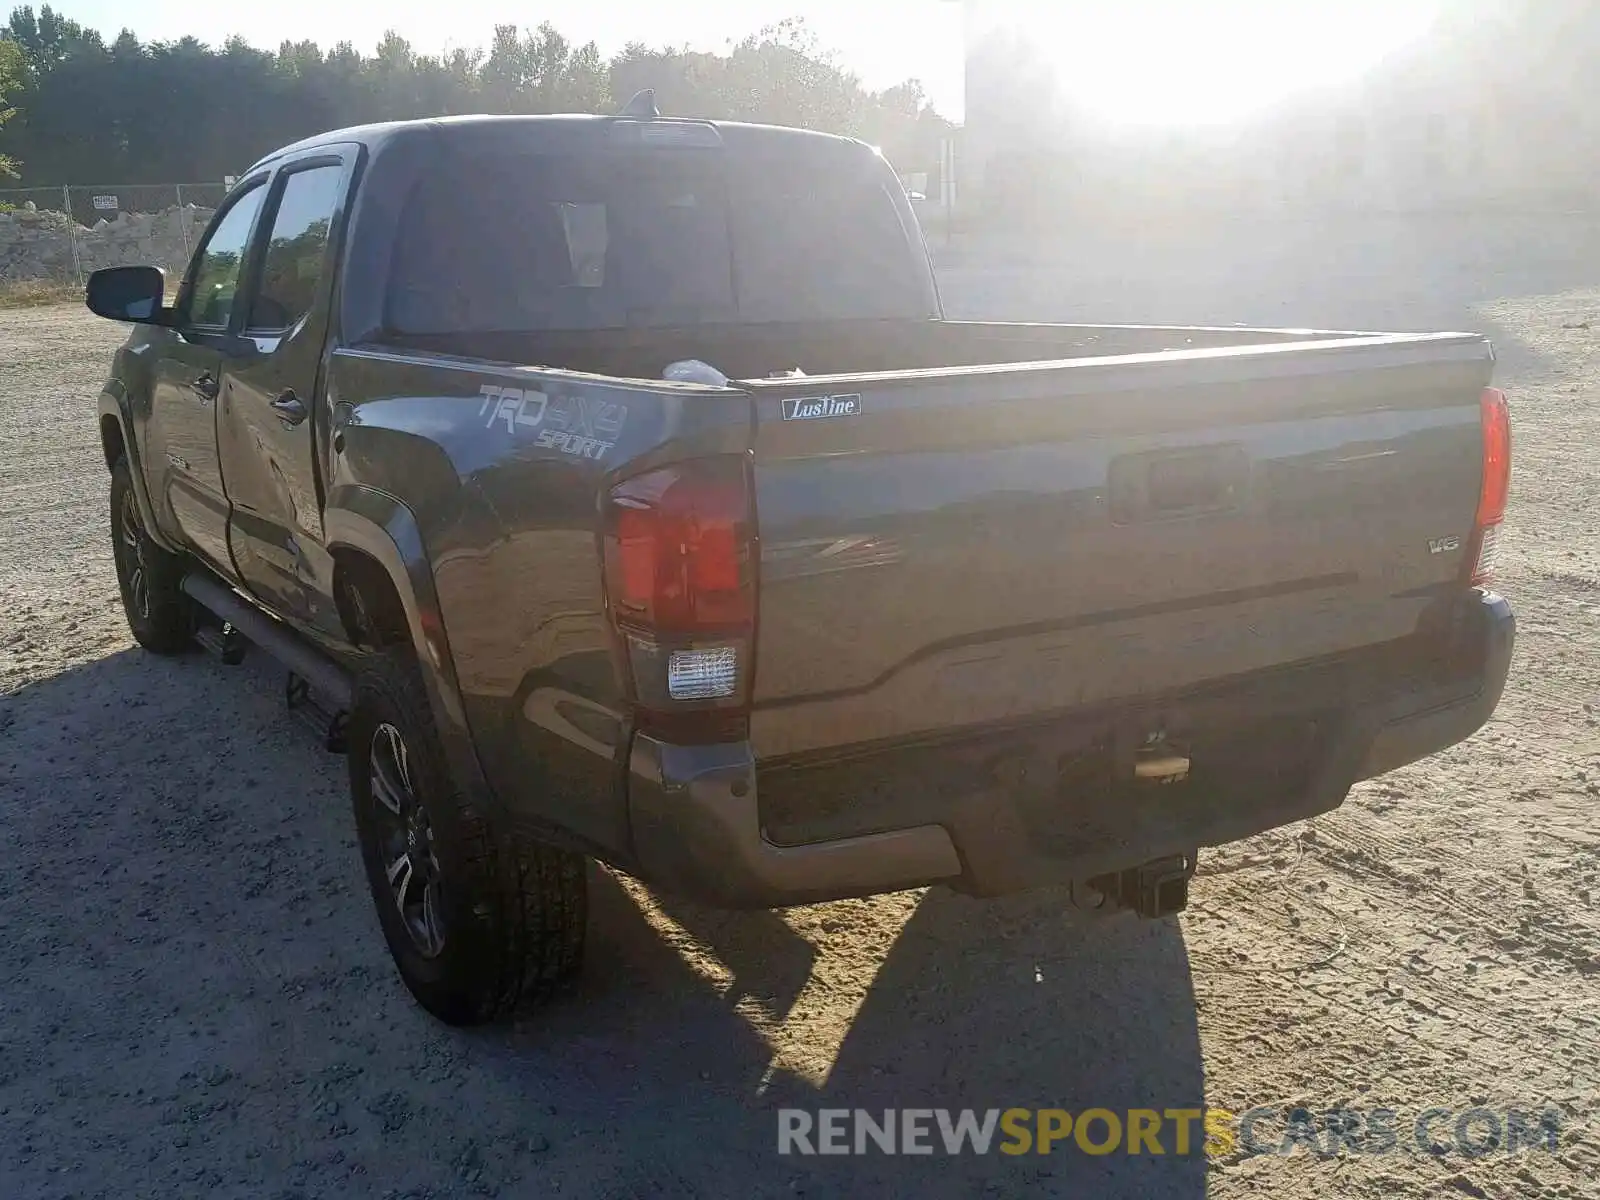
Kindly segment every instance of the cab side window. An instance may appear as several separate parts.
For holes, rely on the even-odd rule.
[[[209,329],[224,329],[228,327],[240,280],[250,233],[265,196],[265,187],[258,185],[237,198],[215,227],[196,255],[192,285],[184,307],[184,324]]]
[[[251,302],[246,328],[256,332],[282,332],[294,327],[312,308],[323,275],[331,221],[338,203],[344,168],[336,162],[292,172],[283,179],[262,264],[259,282]]]

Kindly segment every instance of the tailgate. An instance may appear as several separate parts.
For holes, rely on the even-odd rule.
[[[1491,378],[1492,350],[1477,335],[1430,335],[826,379],[756,385],[755,487],[762,552],[753,741],[764,758],[1015,720],[1168,692],[1228,676],[1370,646],[1411,634],[1426,606],[1461,578],[1481,477],[1479,395]]]

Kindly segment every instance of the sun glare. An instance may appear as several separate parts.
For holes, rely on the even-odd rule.
[[[1107,0],[1101,3],[1049,5],[991,0],[990,18],[1014,24],[1057,72],[1063,97],[1075,108],[1116,124],[1209,124],[1236,121],[1301,92],[1353,78],[1427,29],[1438,11],[1437,0]]]

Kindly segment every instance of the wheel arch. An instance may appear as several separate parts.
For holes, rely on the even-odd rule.
[[[332,489],[324,515],[327,550],[334,560],[334,596],[341,620],[353,645],[366,650],[404,646],[412,652],[422,673],[434,719],[458,785],[486,797],[489,789],[474,747],[428,560],[415,516],[400,500],[376,489],[348,483]]]
[[[351,644],[363,649],[377,650],[397,646],[408,646],[415,650],[407,608],[389,572],[369,550],[346,544],[332,546],[334,599],[342,627]]]
[[[102,411],[99,420],[101,444],[105,463],[108,470],[113,469],[117,461],[126,454],[126,443],[123,433],[122,424],[119,416]]]
[[[149,493],[147,479],[143,469],[140,449],[122,402],[116,394],[107,390],[101,394],[98,406],[98,422],[103,458],[108,472],[114,469],[119,459],[126,458],[136,501],[147,532],[156,544],[170,552],[181,553],[184,548],[165,533],[158,522]]]

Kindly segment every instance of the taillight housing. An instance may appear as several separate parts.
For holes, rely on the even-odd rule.
[[[753,669],[758,559],[749,465],[743,456],[719,456],[664,466],[614,484],[603,498],[603,556],[606,603],[639,725],[684,741],[737,740],[746,722]]]
[[[1482,464],[1480,490],[1471,543],[1469,547],[1470,583],[1475,586],[1490,586],[1494,582],[1498,537],[1508,501],[1511,467],[1511,436],[1508,400],[1504,392],[1496,388],[1485,388],[1480,401]]]

